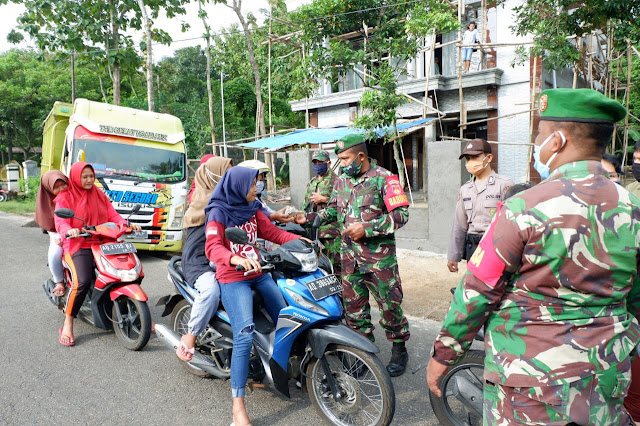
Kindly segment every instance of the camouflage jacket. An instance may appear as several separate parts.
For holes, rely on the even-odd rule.
[[[341,242],[341,260],[343,273],[347,274],[357,272],[364,273],[382,271],[397,265],[394,232],[405,224],[409,218],[406,197],[397,183],[397,178],[385,169],[371,164],[370,170],[355,179],[342,174],[336,181],[333,192],[327,208],[319,213],[324,222],[336,222],[340,231],[356,223],[363,223],[365,227],[365,238],[356,243],[348,236],[343,236]],[[387,201],[399,206],[388,211]]]
[[[310,197],[314,192],[318,192],[329,199],[331,198],[332,193],[335,183],[338,178],[334,172],[330,170],[323,176],[314,176],[308,184],[303,209],[306,213],[317,212],[324,209],[327,205],[326,203],[322,204],[315,204],[310,201]],[[335,238],[340,236],[340,231],[336,223],[330,223],[321,226],[318,231],[319,233],[319,238]]]
[[[640,251],[640,199],[606,178],[599,161],[582,161],[563,165],[542,183],[505,201],[468,264],[468,271],[456,290],[450,309],[434,346],[434,358],[444,364],[452,364],[464,354],[479,329],[486,323],[485,350],[485,379],[511,387],[528,387],[569,383],[610,368],[628,369],[631,353],[640,340],[640,281],[636,278]]]

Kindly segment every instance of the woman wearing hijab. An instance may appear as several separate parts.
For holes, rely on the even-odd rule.
[[[54,280],[56,284],[51,294],[58,297],[64,296],[65,292],[62,262],[62,240],[56,231],[55,226],[54,213],[55,205],[54,200],[57,195],[68,187],[68,179],[62,172],[55,170],[51,170],[42,175],[39,189],[36,200],[36,210],[35,219],[39,226],[48,232],[50,240],[48,255],[48,264]]]
[[[187,282],[194,286],[198,292],[191,309],[191,314],[188,326],[188,333],[181,337],[181,341],[176,350],[177,356],[182,360],[187,362],[192,359],[197,336],[201,334],[217,309],[220,299],[220,290],[215,275],[205,254],[205,245],[206,241],[205,228],[206,219],[204,210],[208,203],[214,189],[226,171],[233,166],[233,160],[222,157],[211,157],[197,168],[194,180],[194,189],[191,201],[184,218],[184,226],[187,230],[186,239],[182,252],[182,266]]]
[[[252,288],[260,292],[264,300],[264,305],[272,319],[276,324],[280,310],[286,306],[284,299],[270,275],[262,273],[259,254],[255,248],[247,244],[236,244],[227,240],[224,232],[227,227],[237,227],[246,231],[250,244],[255,244],[258,237],[278,244],[282,244],[301,237],[276,228],[260,208],[260,204],[256,199],[256,183],[258,171],[242,167],[234,167],[226,172],[214,190],[208,206],[204,209],[207,216],[206,229],[206,254],[208,259],[217,265],[216,278],[220,283],[222,300],[232,326],[234,343],[231,365],[231,382],[233,401],[233,420],[235,425],[242,426],[250,424],[244,401],[249,360],[254,330]],[[252,271],[245,277],[244,272],[235,270],[237,265],[243,266],[246,271]]]
[[[56,198],[56,209],[68,208],[74,211],[76,217],[84,219],[89,227],[107,222],[114,222],[118,224],[126,224],[126,220],[117,213],[104,193],[94,185],[95,173],[92,166],[84,162],[77,162],[71,168],[69,174],[69,186],[67,190],[60,193]],[[73,322],[94,279],[94,262],[90,246],[96,242],[93,238],[63,238],[63,250],[65,260],[73,272],[73,279],[72,288],[67,297],[64,326],[59,330],[59,342],[63,345],[72,347],[75,343],[73,329]],[[84,224],[78,218],[66,219],[55,217],[56,230],[61,236],[72,237],[78,237]],[[132,225],[133,230],[140,231],[140,225]]]

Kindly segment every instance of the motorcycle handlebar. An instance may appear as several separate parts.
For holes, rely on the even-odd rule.
[[[86,232],[82,232],[77,236],[71,236],[67,234],[65,236],[66,239],[72,239],[82,237],[90,237],[93,235],[91,234]]]

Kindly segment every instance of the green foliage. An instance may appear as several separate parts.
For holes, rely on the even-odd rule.
[[[18,180],[19,186],[20,184],[21,191],[26,193],[26,198],[35,199],[40,185],[40,179],[33,177],[29,177],[27,180],[22,178]]]
[[[312,3],[301,7],[296,14],[297,21],[302,21],[302,32],[298,41],[310,51],[308,59],[298,62],[297,75],[308,74],[315,82],[325,78],[335,81],[337,77],[345,75],[347,71],[353,71],[370,90],[365,91],[360,102],[363,113],[354,124],[366,130],[371,138],[375,129],[396,124],[395,110],[406,100],[396,93],[396,78],[406,72],[404,65],[407,60],[416,56],[424,36],[435,31],[448,32],[458,28],[457,21],[448,1],[440,0],[429,0],[421,2],[390,0],[316,0]],[[294,93],[308,96],[314,88],[307,80],[303,80]],[[367,75],[364,79],[361,69],[364,65]]]
[[[35,208],[36,202],[35,198],[19,198],[4,202],[0,202],[0,211],[8,213],[16,214],[21,215],[29,215],[35,213]]]
[[[580,56],[574,41],[566,39],[574,35],[579,37],[597,30],[608,35],[608,22],[613,33],[614,49],[620,51],[626,48],[626,39],[630,39],[635,44],[640,41],[640,27],[637,22],[640,17],[640,3],[636,0],[590,0],[586,1],[562,0],[527,0],[514,8],[516,23],[512,28],[518,36],[533,35],[535,45],[530,49],[518,49],[519,57],[518,63],[522,63],[531,56],[543,56],[547,65],[553,69],[574,65]],[[497,4],[504,4],[506,0],[499,0]]]

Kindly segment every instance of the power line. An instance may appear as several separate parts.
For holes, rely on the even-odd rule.
[[[409,0],[409,1],[374,7],[354,10],[352,11],[322,16],[298,21],[294,21],[286,23],[276,24],[272,27],[283,27],[302,24],[310,22],[321,21],[327,19],[361,13],[393,8],[399,6],[404,6],[423,2],[426,0]],[[82,52],[73,52],[75,55],[87,55],[99,53],[106,53],[112,51],[117,51],[124,50],[128,48],[142,52],[140,47],[130,46],[122,48],[111,48],[99,49]],[[233,31],[221,31],[210,34],[210,37],[219,36],[225,36],[241,34],[245,31],[238,29]],[[199,40],[205,40],[207,36],[192,37],[183,39],[173,40],[170,43],[178,43]],[[262,30],[268,29],[268,25],[262,25],[248,30],[252,33]],[[60,53],[65,53],[70,55],[72,52],[64,51],[60,51]],[[163,43],[152,43],[152,45],[160,45]]]

